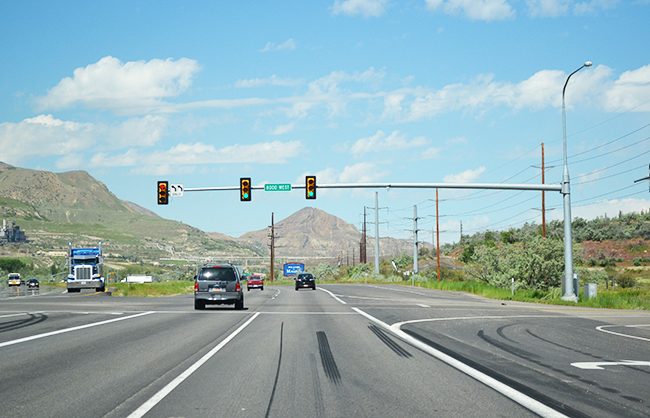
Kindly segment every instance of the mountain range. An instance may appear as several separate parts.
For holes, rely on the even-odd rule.
[[[131,202],[120,200],[102,183],[83,170],[59,173],[19,168],[0,162],[0,217],[16,222],[26,232],[31,245],[39,249],[65,249],[69,240],[76,245],[96,245],[100,239],[109,253],[116,256],[154,260],[162,258],[244,258],[269,255],[270,229],[249,232],[236,239],[216,232],[207,233],[183,223],[164,219],[153,212]],[[275,254],[278,258],[335,258],[359,259],[361,232],[353,225],[318,209],[307,207],[274,224]],[[380,238],[380,252],[382,256],[412,252],[412,244],[405,240]],[[374,239],[367,237],[367,260],[372,263],[374,255]]]

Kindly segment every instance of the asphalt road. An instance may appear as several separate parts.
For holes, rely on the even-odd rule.
[[[264,291],[245,292],[245,310],[216,306],[194,312],[191,294],[157,298],[118,298],[89,292],[71,295],[45,286],[36,293],[0,288],[0,417],[482,417],[650,417],[650,316],[647,312],[600,310],[494,301],[465,294],[390,285],[319,285],[317,290],[294,291],[292,287],[266,285]]]

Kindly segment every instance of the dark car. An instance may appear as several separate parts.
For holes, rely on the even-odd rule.
[[[314,276],[310,273],[301,273],[296,276],[295,283],[295,289],[296,291],[302,288],[312,288],[312,290],[316,290],[316,285]]]
[[[195,277],[194,304],[196,310],[204,309],[207,304],[230,304],[234,305],[235,309],[240,310],[244,308],[244,297],[239,272],[233,265],[227,264],[222,265],[205,265],[200,268],[198,273]]]
[[[247,291],[250,291],[251,288],[258,288],[263,291],[264,287],[264,281],[262,277],[263,276],[256,275],[252,275],[247,277]]]
[[[32,278],[27,281],[27,287],[30,288],[39,288],[40,285],[38,280],[34,278]]]

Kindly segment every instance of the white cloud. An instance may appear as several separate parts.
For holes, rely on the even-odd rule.
[[[366,162],[362,162],[351,166],[346,166],[338,178],[341,183],[365,183],[374,182],[381,178],[386,176],[390,172],[386,171],[382,171],[374,164]]]
[[[426,0],[428,9],[433,11],[442,10],[444,14],[455,15],[462,14],[471,20],[493,21],[511,19],[515,17],[516,12],[506,0]]]
[[[625,111],[650,111],[650,104],[647,99],[650,98],[650,64],[636,70],[624,72],[604,93],[604,106],[606,110],[622,112]]]
[[[106,56],[96,63],[74,70],[73,77],[67,77],[60,81],[58,85],[49,90],[47,95],[36,99],[36,103],[40,109],[64,109],[78,104],[89,108],[114,110],[120,113],[138,112],[157,107],[163,98],[174,97],[185,91],[192,83],[192,78],[200,69],[197,61],[185,58],[175,61],[171,59],[164,60],[154,59],[148,62],[138,61],[123,63],[117,58]]]
[[[397,121],[412,121],[454,111],[468,110],[481,112],[489,108],[503,105],[517,110],[528,108],[537,110],[551,106],[561,107],[562,89],[568,74],[557,70],[541,70],[529,78],[517,84],[495,81],[493,75],[479,75],[468,84],[451,84],[437,90],[423,88],[401,89],[385,94],[396,98],[385,100],[384,116],[389,115]],[[608,67],[601,65],[595,68],[581,71],[572,77],[566,95],[566,103],[568,108],[574,103],[600,103],[606,108],[622,107],[629,110],[631,106],[642,104],[643,96],[647,98],[650,85],[650,66],[631,72],[624,73],[618,82],[614,83],[607,81],[613,71]]]
[[[264,48],[260,49],[259,52],[279,51],[284,50],[295,50],[296,48],[296,43],[294,39],[290,38],[285,42],[281,44],[277,45],[276,44],[268,41]]]
[[[448,183],[469,183],[473,181],[479,177],[487,169],[484,167],[479,167],[478,169],[474,170],[469,169],[461,173],[457,174],[448,175],[444,177],[443,182]]]
[[[81,161],[81,154],[67,155],[90,149],[117,149],[125,147],[150,146],[158,142],[163,136],[168,123],[167,118],[160,116],[148,116],[141,118],[131,118],[120,124],[112,125],[74,122],[57,119],[50,115],[41,115],[26,119],[19,123],[0,123],[0,160],[11,164],[18,165],[34,157],[42,157],[68,155],[57,162],[57,168],[74,168],[70,165],[75,161]]]
[[[79,151],[92,147],[95,143],[95,125],[88,123],[78,123],[56,119],[49,115],[40,115],[33,118],[26,119],[19,123],[0,123],[0,161],[14,165],[19,165],[33,157],[60,156]]]
[[[592,0],[587,2],[577,3],[574,7],[574,14],[579,15],[591,14],[595,13],[599,10],[603,10],[613,8],[619,3],[619,0]]]
[[[388,136],[380,129],[376,134],[371,137],[363,138],[359,139],[350,149],[351,153],[356,154],[364,154],[370,152],[397,151],[426,145],[426,138],[422,137],[418,137],[409,142],[405,139],[405,135],[400,135],[399,131],[394,131]]]
[[[262,79],[258,78],[253,79],[239,80],[235,83],[235,87],[241,88],[260,87],[269,85],[274,86],[297,86],[305,83],[303,79],[280,78],[275,75],[273,75],[270,77]]]
[[[567,13],[572,0],[527,0],[527,4],[529,8],[529,13],[531,16],[550,17],[558,17]]]
[[[281,135],[292,131],[295,127],[296,124],[297,123],[293,122],[285,125],[280,125],[278,126],[274,129],[269,132],[270,135]]]
[[[83,160],[84,162],[84,156],[80,153],[70,153],[59,159],[55,162],[56,168],[63,170],[68,170],[79,169],[80,167],[84,167]]]
[[[442,150],[442,148],[436,147],[430,147],[424,151],[419,154],[421,160],[426,160],[439,158],[440,153]]]
[[[589,220],[606,215],[610,217],[618,216],[619,211],[624,214],[643,211],[647,212],[650,208],[650,204],[649,200],[630,198],[621,199],[605,200],[589,205],[577,205],[572,207],[572,216],[574,220],[577,217]],[[561,211],[554,211],[550,217],[561,220],[563,215]]]
[[[100,167],[121,167],[144,166],[152,167],[156,166],[173,165],[222,164],[234,163],[285,164],[289,158],[297,157],[303,149],[301,141],[293,141],[285,143],[278,141],[246,145],[235,144],[218,149],[211,145],[200,143],[181,143],[165,151],[156,151],[149,153],[144,153],[135,149],[131,149],[119,155],[110,155],[106,153],[99,153],[94,155],[91,160],[91,164]]]
[[[385,13],[388,0],[346,0],[344,1],[336,0],[332,8],[332,14],[337,15],[342,14],[348,16],[352,16],[361,15],[366,18],[373,17],[379,17]]]

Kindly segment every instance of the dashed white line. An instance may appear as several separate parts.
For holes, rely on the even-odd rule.
[[[146,402],[127,417],[130,418],[141,418],[154,407],[195,371],[199,368],[226,345],[230,341],[253,321],[260,313],[256,313],[247,321],[219,344],[195,363],[173,380]]]

